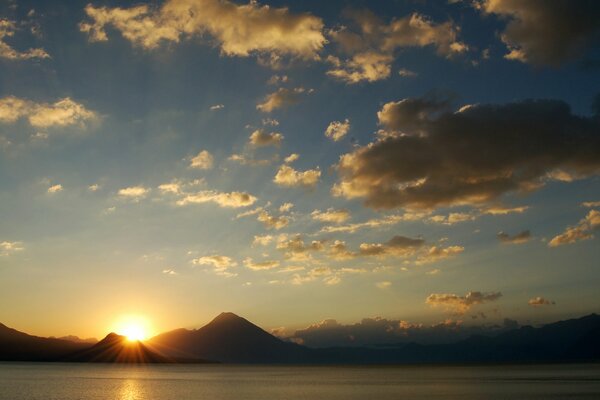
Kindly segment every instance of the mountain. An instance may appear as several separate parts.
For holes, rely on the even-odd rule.
[[[593,314],[580,318],[557,322],[537,328],[526,326],[508,331],[493,337],[476,335],[454,343],[431,345],[408,343],[394,345],[363,347],[337,347],[314,349],[281,340],[248,321],[232,313],[222,313],[205,326],[196,330],[178,329],[155,336],[144,343],[128,341],[125,337],[112,333],[94,345],[57,339],[36,337],[15,330],[0,324],[0,361],[58,361],[132,363],[201,362],[208,360],[227,363],[322,364],[392,364],[425,363],[483,363],[600,362],[600,316]]]
[[[90,347],[68,355],[62,361],[77,362],[112,363],[171,363],[176,361],[156,353],[150,350],[143,344],[139,341],[130,341],[124,336],[119,335],[115,333],[110,333],[101,341]]]
[[[194,357],[208,359],[228,363],[295,363],[310,362],[312,350],[294,343],[284,342],[243,318],[231,313],[226,312],[219,315],[208,324],[201,328],[195,330],[179,329],[161,334],[150,339],[147,343],[150,348],[163,354],[173,357]]]
[[[90,343],[80,343],[66,340],[33,336],[16,330],[0,324],[0,361],[53,361],[69,353],[77,351],[90,346]]]

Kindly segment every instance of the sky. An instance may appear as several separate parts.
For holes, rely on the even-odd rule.
[[[361,328],[366,342],[389,340],[415,329],[425,333],[444,325],[464,332],[523,324],[540,324],[600,311],[600,249],[597,237],[600,218],[600,4],[593,1],[518,1],[514,0],[448,1],[242,1],[220,0],[110,1],[5,1],[0,3],[0,323],[37,335],[101,337],[127,318],[143,319],[150,335],[179,327],[198,328],[223,311],[232,311],[281,336],[316,345],[354,337]]]

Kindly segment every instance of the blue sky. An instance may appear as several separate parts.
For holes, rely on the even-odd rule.
[[[147,4],[135,2],[9,1],[0,6],[0,252],[0,322],[40,335],[102,336],[121,315],[144,315],[154,333],[175,327],[200,325],[221,311],[231,310],[269,328],[283,327],[286,334],[331,317],[346,325],[370,316],[428,324],[451,320],[466,324],[497,324],[507,317],[523,323],[539,323],[598,311],[599,253],[594,233],[598,226],[600,153],[599,122],[591,107],[598,93],[598,32],[598,7],[591,2],[557,2],[546,10],[514,1],[460,2],[238,2],[203,0],[171,0]],[[543,25],[555,26],[560,37],[546,34]],[[567,17],[582,19],[575,30]]]

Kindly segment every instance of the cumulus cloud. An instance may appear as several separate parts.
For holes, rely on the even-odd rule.
[[[344,222],[350,218],[350,214],[348,210],[342,209],[337,210],[329,207],[326,211],[314,210],[311,214],[312,219],[323,222],[340,224]]]
[[[6,38],[13,37],[17,29],[16,22],[5,19],[0,19],[0,58],[11,60],[43,59],[50,58],[49,54],[43,48],[33,48],[23,51],[19,51],[15,49],[6,42]]]
[[[257,216],[257,220],[262,223],[268,229],[273,229],[277,230],[281,229],[285,227],[289,224],[290,220],[287,216],[276,216],[271,214],[265,210],[261,210]]]
[[[580,204],[584,207],[589,208],[600,207],[600,201],[589,201],[587,202],[583,202]]]
[[[308,252],[319,251],[324,250],[324,241],[314,240],[309,243],[305,243],[301,235],[297,234],[290,238],[284,235],[278,240],[277,247],[278,250],[285,252],[285,257],[292,259],[305,259],[302,257],[295,257],[299,254],[303,254]]]
[[[213,167],[214,159],[212,155],[206,150],[202,150],[195,156],[191,159],[190,168],[209,170]]]
[[[366,205],[378,209],[390,209],[400,207],[431,209],[436,207],[461,205],[484,206],[494,202],[502,195],[513,192],[526,193],[541,187],[549,179],[548,172],[565,169],[578,178],[595,175],[600,171],[600,120],[573,115],[565,102],[549,100],[531,100],[503,105],[473,105],[456,112],[447,111],[447,101],[423,98],[387,103],[378,114],[384,133],[374,142],[342,156],[337,166],[340,181],[331,189],[334,195],[349,198],[364,197]]]
[[[191,204],[197,204],[211,202],[218,204],[220,207],[233,208],[247,207],[255,203],[257,199],[255,196],[245,192],[221,192],[213,190],[206,190],[193,193],[188,193],[176,202],[177,205],[184,206]]]
[[[268,95],[264,98],[263,102],[259,103],[256,107],[259,111],[269,113],[277,109],[284,108],[295,104],[299,102],[301,95],[307,91],[301,87],[291,89],[285,88],[280,88],[276,91]]]
[[[253,131],[249,138],[249,143],[253,146],[257,147],[272,146],[280,146],[284,138],[284,136],[280,133],[273,132],[268,134],[261,129]]]
[[[343,122],[339,121],[334,121],[329,124],[325,132],[325,136],[333,140],[333,141],[337,141],[341,140],[345,136],[346,136],[350,129],[350,123],[349,119],[345,119]]]
[[[538,307],[543,306],[553,305],[557,304],[553,301],[546,299],[543,297],[538,296],[533,298],[528,301],[528,304],[533,307]]]
[[[350,10],[345,13],[350,23],[349,26],[343,26],[330,30],[329,35],[334,43],[338,46],[340,52],[350,56],[342,59],[331,55],[327,60],[332,66],[327,74],[350,84],[366,81],[371,82],[389,78],[395,51],[402,48],[431,46],[436,48],[438,54],[447,57],[466,51],[468,46],[458,41],[458,34],[459,28],[449,21],[444,23],[437,24],[425,16],[417,13],[394,19],[387,24],[373,13],[367,10]]]
[[[278,161],[279,157],[276,155],[270,159],[257,159],[249,157],[243,154],[232,154],[228,159],[229,161],[236,162],[242,165],[255,166],[266,166]]]
[[[215,272],[219,275],[227,277],[232,277],[238,275],[227,271],[231,268],[237,266],[237,262],[236,262],[231,258],[227,256],[220,255],[203,256],[192,260],[192,264],[197,265],[204,265],[211,266]]]
[[[583,54],[587,50],[600,42],[600,4],[595,1],[556,0],[551,2],[535,1],[503,0],[487,0],[477,6],[485,13],[494,14],[509,20],[500,38],[506,45],[509,51],[505,58],[538,65],[558,65],[566,61],[575,59]]]
[[[279,207],[279,212],[283,213],[285,212],[289,212],[294,206],[294,204],[289,202],[287,202],[283,204]]]
[[[571,244],[579,241],[591,239],[594,237],[593,232],[600,227],[600,212],[594,209],[593,209],[576,225],[568,228],[562,233],[552,238],[548,245],[551,247],[555,247],[567,244]]]
[[[275,268],[279,267],[280,263],[279,262],[275,260],[271,260],[259,262],[255,262],[249,257],[244,260],[244,265],[248,268],[255,271],[266,270],[274,269]]]
[[[128,8],[87,5],[84,10],[89,19],[79,24],[81,31],[88,34],[90,41],[108,41],[107,27],[111,27],[120,32],[122,36],[137,46],[147,49],[155,49],[163,42],[178,43],[182,38],[209,35],[225,55],[244,57],[255,55],[271,64],[277,65],[283,56],[307,60],[317,60],[326,40],[322,32],[323,24],[321,19],[307,13],[293,14],[286,8],[276,8],[253,1],[246,4],[239,4],[226,0],[167,0],[159,7],[141,5]]]
[[[96,113],[88,109],[83,105],[72,100],[68,97],[57,101],[53,103],[39,103],[11,96],[0,98],[0,122],[9,123],[13,123],[23,118],[27,120],[30,125],[36,128],[41,128],[64,127],[74,125],[85,127],[85,124],[98,118]]]
[[[383,290],[383,289],[387,289],[392,286],[392,282],[388,281],[381,281],[376,283],[376,287]]]
[[[413,238],[397,235],[384,243],[361,243],[357,251],[352,251],[348,249],[345,242],[338,240],[334,241],[329,247],[329,255],[332,259],[339,260],[360,257],[375,257],[379,258],[392,257],[408,257],[413,255],[424,246],[425,240],[421,238]]]
[[[144,198],[149,194],[151,190],[142,186],[131,186],[133,187],[128,187],[120,189],[117,193],[121,198],[128,199],[134,201],[138,201]]]
[[[468,311],[474,306],[489,302],[493,302],[499,299],[503,295],[499,292],[495,292],[485,293],[477,291],[470,291],[465,296],[461,296],[454,294],[439,294],[435,293],[428,296],[425,303],[434,307],[441,307],[459,314],[463,314]]]
[[[311,169],[304,171],[298,171],[288,165],[281,165],[278,170],[273,180],[277,185],[288,187],[298,187],[302,186],[311,188],[315,187],[319,180],[322,172],[318,169]]]
[[[529,230],[525,230],[514,235],[510,235],[504,232],[498,232],[497,237],[502,243],[511,244],[522,244],[528,242],[532,238],[531,234]]]
[[[284,159],[284,162],[287,164],[292,163],[297,160],[298,160],[300,156],[296,153],[293,153]]]
[[[0,243],[0,256],[8,256],[13,254],[24,250],[24,247],[23,242],[19,241],[3,241],[1,242]]]
[[[210,110],[213,111],[219,110],[224,108],[226,107],[222,104],[217,104],[209,107]]]

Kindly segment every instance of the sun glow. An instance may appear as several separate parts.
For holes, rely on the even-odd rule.
[[[142,341],[148,338],[149,334],[148,323],[146,319],[142,317],[136,316],[123,316],[115,326],[115,332],[126,337],[130,341]]]

